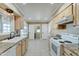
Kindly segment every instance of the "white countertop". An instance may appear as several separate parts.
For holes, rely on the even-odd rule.
[[[9,49],[15,45],[15,43],[10,43],[4,42],[0,42],[0,55]]]
[[[0,41],[0,55],[6,51],[10,48],[17,44],[17,43],[25,38],[28,38],[25,36],[19,36],[21,37],[16,37],[12,39],[8,40],[6,40]]]
[[[25,38],[27,37],[25,36],[19,36],[21,37],[16,37],[12,39],[8,40],[9,39],[1,41],[2,42],[10,42],[8,43],[12,42],[10,43],[16,43]]]

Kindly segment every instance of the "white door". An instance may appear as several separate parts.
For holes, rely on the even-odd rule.
[[[48,39],[48,24],[42,24],[42,39]]]
[[[33,25],[29,25],[29,39],[34,39],[34,26]]]

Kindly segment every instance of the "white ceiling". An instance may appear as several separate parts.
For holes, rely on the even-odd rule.
[[[20,3],[17,3],[13,4],[22,14],[26,20],[26,21],[33,22],[48,22],[50,19],[52,14],[53,17],[59,9],[63,4],[64,3],[52,3],[54,4],[46,3],[30,3],[24,4]]]

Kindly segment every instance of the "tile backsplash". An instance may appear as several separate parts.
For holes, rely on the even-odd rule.
[[[79,35],[79,27],[73,27],[73,24],[67,24],[67,28],[66,32],[69,33]]]

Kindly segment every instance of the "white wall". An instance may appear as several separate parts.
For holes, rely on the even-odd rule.
[[[50,29],[52,29],[51,25],[52,27],[52,22],[49,22],[48,25],[48,32],[49,34],[52,30]]]
[[[34,25],[30,24],[29,27],[29,39],[34,39]]]
[[[42,24],[42,39],[48,39],[48,24]]]

